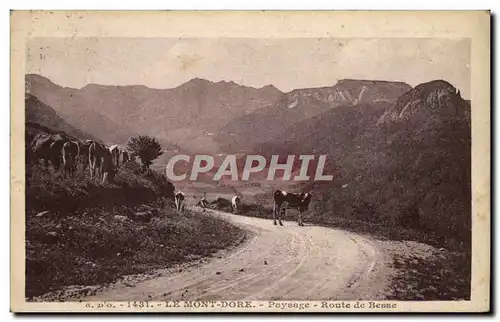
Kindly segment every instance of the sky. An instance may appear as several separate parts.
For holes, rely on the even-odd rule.
[[[69,87],[80,88],[90,83],[109,85],[143,85],[153,88],[173,88],[196,77],[214,81],[233,81],[239,84],[258,88],[271,84],[285,92],[300,88],[331,86],[341,79],[358,79],[403,81],[413,86],[436,79],[443,79],[460,89],[464,98],[470,98],[470,39],[430,38],[316,38],[286,39],[215,38],[191,39],[169,38],[34,38],[27,43],[26,73],[35,73],[47,77],[57,84]]]

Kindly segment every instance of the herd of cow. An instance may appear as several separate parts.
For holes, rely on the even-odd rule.
[[[131,154],[125,149],[118,145],[107,146],[96,141],[90,140],[80,141],[72,139],[62,134],[38,133],[28,141],[27,152],[27,160],[37,164],[42,160],[46,167],[52,166],[56,172],[62,169],[65,176],[73,176],[78,170],[79,164],[82,172],[86,171],[88,165],[90,171],[90,177],[95,178],[102,183],[113,180],[116,173],[121,166],[131,159]]]
[[[68,137],[62,134],[51,134],[41,132],[32,137],[27,139],[27,161],[37,163],[43,160],[44,165],[48,168],[50,163],[56,172],[62,168],[65,176],[72,176],[77,172],[80,164],[82,173],[89,167],[90,171],[90,179],[95,178],[102,183],[112,181],[119,168],[131,159],[131,154],[125,149],[118,145],[107,146],[101,143],[91,140],[79,141]],[[303,226],[302,213],[308,210],[310,201],[312,196],[310,192],[297,194],[280,190],[276,190],[273,195],[274,202],[273,213],[273,219],[274,225],[283,225],[282,220],[285,215],[287,208],[293,208],[298,210],[298,225]],[[241,195],[235,195],[230,201],[220,198],[210,203],[203,197],[198,203],[204,210],[211,205],[224,206],[223,201],[230,207],[233,213],[241,213],[242,206]],[[174,194],[175,205],[178,212],[184,212],[187,197],[183,192],[179,191]]]
[[[304,226],[302,217],[304,212],[308,210],[312,195],[310,192],[304,193],[292,193],[280,190],[276,190],[273,195],[274,204],[273,209],[273,224],[283,226],[282,219],[285,217],[287,208],[293,208],[298,210],[298,226]],[[177,191],[174,196],[176,208],[178,212],[183,212],[185,208],[186,199],[186,194],[180,191]],[[231,200],[230,206],[233,213],[239,213],[242,208],[242,203],[240,195],[235,195]],[[222,198],[218,198],[211,203],[208,203],[204,195],[197,204],[205,210],[209,204],[219,204],[221,200],[226,200]]]

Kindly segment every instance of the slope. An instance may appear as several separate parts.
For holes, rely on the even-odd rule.
[[[359,104],[393,102],[402,94],[411,89],[406,83],[364,80],[351,80],[347,79],[338,81],[336,85],[329,87],[305,89],[298,89],[283,95],[275,105],[261,108],[254,112],[226,124],[221,130],[217,138],[222,143],[226,150],[237,150],[252,151],[251,146],[262,144],[272,138],[282,138],[286,128],[298,123],[322,114],[334,108],[341,106],[350,106]]]

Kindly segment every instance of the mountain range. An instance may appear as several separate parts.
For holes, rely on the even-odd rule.
[[[411,88],[408,84],[397,82],[357,80],[342,80],[330,87],[299,89],[284,94],[272,85],[256,88],[240,85],[233,82],[216,82],[195,78],[175,88],[169,89],[153,89],[141,85],[129,86],[116,86],[89,84],[80,89],[59,86],[43,76],[29,73],[26,77],[26,90],[46,105],[50,106],[70,124],[83,131],[92,134],[108,143],[125,143],[131,135],[140,133],[157,137],[166,147],[177,146],[187,151],[213,153],[241,151],[251,151],[254,145],[263,143],[273,136],[278,136],[289,126],[316,116],[340,106],[377,102],[392,102]]]
[[[80,89],[62,87],[39,75],[26,75],[26,121],[70,133],[77,137],[95,137],[107,143],[125,143],[132,135],[145,134],[157,137],[167,152],[157,160],[157,165],[164,165],[172,154],[206,153],[216,156],[216,165],[220,164],[226,153],[239,153],[238,167],[242,167],[246,154],[279,155],[283,158],[291,154],[327,154],[329,161],[326,172],[334,175],[334,181],[314,187],[317,204],[314,210],[315,216],[328,218],[336,216],[378,223],[391,227],[407,227],[431,232],[438,238],[453,238],[466,245],[470,245],[471,205],[471,183],[470,162],[471,130],[470,126],[471,102],[463,99],[456,87],[443,80],[435,80],[412,87],[405,83],[373,80],[341,80],[329,87],[298,89],[284,94],[273,86],[253,88],[230,82],[212,82],[200,79],[194,79],[173,89],[153,89],[142,86],[118,86],[88,85]],[[213,174],[202,175],[202,180],[210,180]]]
[[[212,82],[197,78],[172,89],[154,89],[139,85],[135,86],[113,86],[90,84],[80,89],[58,86],[48,79],[39,75],[29,74],[26,78],[26,86],[29,93],[35,96],[44,103],[51,106],[71,124],[89,133],[93,133],[107,143],[125,143],[130,136],[138,133],[154,136],[166,145],[170,143],[179,144],[188,150],[209,152],[218,150],[218,144],[212,137],[219,128],[231,120],[249,113],[263,106],[273,103],[283,94],[273,86],[266,86],[259,89],[240,85],[233,82]]]

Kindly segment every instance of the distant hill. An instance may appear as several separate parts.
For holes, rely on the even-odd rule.
[[[385,112],[377,122],[381,133],[386,142],[386,150],[391,160],[389,164],[378,166],[393,170],[391,177],[392,183],[385,188],[394,195],[385,205],[389,210],[395,205],[406,208],[407,215],[423,229],[434,231],[438,230],[444,234],[450,235],[466,244],[470,243],[471,213],[471,150],[470,102],[461,98],[460,93],[454,86],[442,79],[422,84],[400,98],[393,107]]]
[[[222,142],[226,150],[242,149],[252,151],[250,147],[268,141],[272,138],[284,139],[282,135],[287,131],[285,129],[310,118],[319,117],[324,113],[340,106],[350,106],[371,103],[390,103],[395,101],[398,97],[411,89],[407,83],[364,80],[353,80],[347,79],[338,81],[336,85],[330,87],[303,89],[298,89],[283,95],[276,104],[258,109],[254,112],[232,121],[222,128],[217,138]]]
[[[376,122],[391,105],[391,103],[380,101],[370,104],[346,105],[331,109],[321,114],[294,124],[278,132],[264,143],[255,145],[251,150],[265,155],[279,153],[284,154],[296,153],[299,152],[303,154],[308,153],[326,153],[339,158],[345,150],[353,148],[359,149],[364,148],[369,148],[371,140],[366,137],[377,133],[376,126]]]
[[[25,112],[26,125],[29,127],[36,128],[45,132],[64,132],[69,135],[80,140],[89,139],[97,139],[92,135],[84,132],[76,128],[68,123],[55,112],[53,108],[43,103],[35,97],[29,94],[25,96]]]
[[[454,120],[465,119],[470,123],[470,101],[462,98],[459,91],[449,83],[443,80],[437,80],[418,85],[413,90],[408,92],[401,96],[393,106],[382,116],[378,122],[380,124],[394,124],[398,123],[403,124],[411,123],[413,124],[429,122],[445,123]]]
[[[37,97],[43,102],[50,105],[73,125],[97,136],[108,142],[124,142],[131,136],[139,133],[153,136],[164,142],[178,143],[182,147],[194,150],[218,150],[218,144],[213,138],[214,133],[222,126],[232,119],[250,113],[256,109],[274,102],[283,94],[273,86],[266,86],[260,89],[239,85],[233,82],[212,82],[197,78],[172,89],[153,89],[141,85],[127,86],[111,86],[90,84],[80,89],[64,88],[39,75],[26,75],[26,81],[29,92]]]
[[[86,99],[78,94],[78,90],[57,85],[48,79],[38,75],[31,74],[26,76],[26,83],[27,93],[37,98],[45,104],[50,106],[67,122],[72,126],[103,140],[106,144],[115,143],[123,143],[127,141],[132,132],[103,114],[98,104],[87,104]]]

